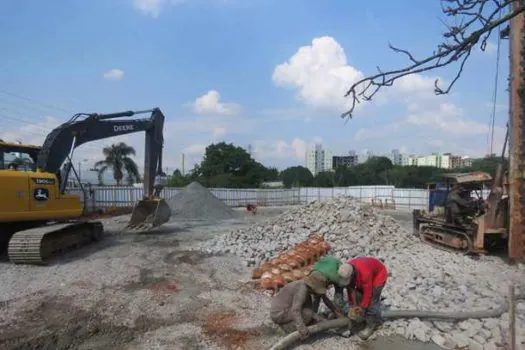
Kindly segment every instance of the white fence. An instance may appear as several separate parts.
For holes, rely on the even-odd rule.
[[[386,204],[394,207],[398,210],[410,211],[413,209],[428,209],[429,194],[428,190],[420,189],[402,189],[391,186],[353,186],[349,187],[319,188],[300,188],[302,203],[310,202],[314,200],[321,201],[327,200],[340,195],[351,196],[360,200],[366,203],[382,205]]]
[[[233,207],[244,206],[249,203],[261,206],[297,205],[315,201],[325,201],[337,196],[341,195],[354,197],[366,203],[381,205],[387,204],[392,209],[407,211],[414,209],[427,209],[429,195],[427,190],[417,189],[399,189],[392,186],[353,186],[349,187],[321,188],[264,189],[246,189],[214,188],[209,190],[228,205]],[[95,206],[99,208],[131,206],[143,197],[143,189],[129,186],[93,186]],[[165,188],[162,195],[168,200],[173,198],[182,188]],[[80,189],[70,189],[69,193],[81,194]]]

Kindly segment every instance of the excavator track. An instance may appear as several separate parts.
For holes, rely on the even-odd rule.
[[[97,221],[85,221],[79,222],[60,223],[47,225],[16,232],[11,238],[9,242],[8,251],[9,260],[16,264],[25,264],[42,265],[47,264],[49,259],[59,253],[64,253],[99,240],[103,237],[103,226],[101,222]]]
[[[420,224],[419,233],[421,241],[426,244],[439,249],[452,252],[457,252],[465,254],[473,253],[473,243],[471,238],[464,232],[441,226],[431,224],[431,223]]]

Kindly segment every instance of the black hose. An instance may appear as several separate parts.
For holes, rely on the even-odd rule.
[[[439,312],[419,310],[386,310],[381,312],[379,316],[382,319],[413,318],[452,320],[480,319],[487,318],[497,318],[504,314],[508,309],[508,305],[503,305],[498,308],[494,309],[466,312],[451,311],[449,312]],[[331,329],[341,328],[347,326],[351,321],[345,318],[321,322],[315,325],[307,327],[310,332],[310,335]],[[271,347],[270,350],[280,350],[288,348],[293,344],[301,340],[300,334],[296,331],[283,338]]]
[[[337,318],[339,319],[324,321],[319,323],[311,326],[307,327],[310,333],[310,335],[331,329],[335,329],[343,327],[348,326],[351,321],[347,318]],[[296,331],[291,333],[284,337],[270,348],[270,350],[281,350],[285,349],[289,347],[302,339],[298,331]]]
[[[378,315],[382,319],[415,318],[431,319],[450,320],[482,319],[487,318],[498,318],[508,311],[509,305],[505,303],[496,308],[485,310],[465,312],[457,311],[441,312],[418,310],[384,310]],[[310,335],[331,329],[336,329],[350,325],[351,320],[347,318],[338,319],[321,322],[312,326],[307,327],[310,332]],[[270,350],[281,350],[289,347],[302,338],[296,330],[283,338],[270,348]],[[514,298],[516,301],[521,300],[525,300],[525,293],[522,292]]]
[[[418,310],[386,310],[381,312],[380,317],[383,319],[412,318],[438,319],[447,320],[459,320],[474,319],[493,318],[497,318],[504,314],[507,310],[507,306],[501,306],[500,308],[494,309],[476,311],[462,312],[455,311],[445,312],[438,312]]]

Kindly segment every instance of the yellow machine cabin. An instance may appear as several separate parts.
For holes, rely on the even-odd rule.
[[[33,221],[39,221],[60,220],[81,217],[83,206],[78,196],[60,193],[59,182],[56,175],[44,172],[36,171],[36,156],[41,147],[16,144],[0,141],[0,194],[0,222],[5,223]]]

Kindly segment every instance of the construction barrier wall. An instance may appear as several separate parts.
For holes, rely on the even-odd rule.
[[[214,195],[230,206],[235,207],[245,206],[249,203],[261,206],[279,206],[304,204],[314,201],[325,201],[338,196],[351,196],[363,202],[378,208],[402,211],[411,211],[415,209],[428,210],[429,200],[429,190],[417,189],[404,189],[391,186],[352,186],[350,187],[315,188],[269,189],[246,189],[214,188],[210,190]],[[98,208],[125,207],[131,206],[142,198],[144,189],[131,186],[91,186],[91,195],[89,199],[90,206]],[[182,188],[165,188],[162,195],[168,200],[173,198]],[[82,195],[82,191],[78,188],[72,188],[67,191],[72,194]],[[485,198],[488,193],[483,193]]]

